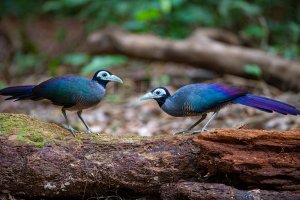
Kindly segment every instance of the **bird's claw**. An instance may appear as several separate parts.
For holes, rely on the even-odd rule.
[[[192,132],[192,134],[195,134],[205,132],[209,130],[205,128],[200,129],[202,130],[197,130]]]
[[[86,132],[86,133],[91,134],[100,135],[100,133],[98,132],[94,132],[90,129],[89,128]]]
[[[176,132],[172,135],[176,135],[183,134],[190,133],[190,130],[184,130],[182,131]]]
[[[86,133],[93,134],[93,133],[91,129],[87,129]]]
[[[70,126],[65,126],[66,129],[71,132],[74,137],[75,137],[75,133],[79,133],[79,131]]]

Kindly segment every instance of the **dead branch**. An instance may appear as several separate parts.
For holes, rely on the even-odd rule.
[[[94,33],[90,35],[86,51],[97,54],[100,53],[118,53],[140,58],[187,63],[203,68],[209,69],[221,73],[225,73],[232,74],[244,77],[252,77],[244,67],[248,64],[254,64],[259,66],[262,71],[262,78],[271,84],[286,89],[300,90],[300,83],[298,79],[300,76],[300,62],[287,60],[275,55],[270,54],[263,51],[246,47],[236,46],[240,41],[230,33],[225,32],[223,38],[214,31],[204,30],[197,30],[189,37],[184,40],[171,40],[148,34],[137,34],[129,33],[118,28],[107,28]]]

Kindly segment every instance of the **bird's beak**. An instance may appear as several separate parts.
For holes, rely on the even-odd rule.
[[[154,95],[150,92],[149,92],[144,95],[145,96],[140,97],[140,100],[144,100],[153,99],[154,97]]]
[[[110,81],[121,83],[123,83],[122,79],[115,75],[112,75],[108,77],[107,80]]]

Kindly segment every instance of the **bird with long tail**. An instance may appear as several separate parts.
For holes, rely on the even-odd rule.
[[[153,99],[156,100],[161,109],[168,114],[177,117],[198,116],[202,117],[191,126],[184,130],[174,134],[191,133],[196,133],[206,131],[209,124],[216,116],[220,109],[230,104],[239,104],[251,107],[269,113],[276,112],[285,115],[289,114],[292,115],[300,115],[300,110],[293,106],[270,98],[251,94],[239,88],[219,83],[212,84],[192,84],[180,87],[172,96],[166,88],[162,87],[156,88],[142,96],[141,100]],[[214,113],[212,115],[201,130],[193,131],[191,130],[205,119],[210,111]]]
[[[16,101],[23,100],[31,100],[35,101],[44,99],[48,99],[55,105],[62,107],[61,111],[66,121],[67,125],[67,129],[75,136],[74,132],[79,132],[73,128],[70,124],[67,116],[65,111],[76,111],[79,118],[82,121],[86,128],[88,133],[92,133],[92,131],[84,120],[81,115],[83,110],[94,106],[100,102],[105,95],[106,87],[107,83],[111,81],[120,83],[124,83],[118,76],[114,75],[108,71],[104,70],[100,70],[96,72],[91,80],[83,77],[77,76],[64,76],[50,79],[41,83],[37,85],[16,86],[12,87],[8,87],[0,90],[0,95],[9,96],[6,100],[12,100]]]

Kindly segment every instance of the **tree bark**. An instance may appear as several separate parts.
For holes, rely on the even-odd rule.
[[[226,73],[246,77],[256,78],[247,72],[246,65],[251,64],[258,65],[262,72],[261,77],[269,83],[281,88],[282,89],[290,89],[300,91],[300,83],[298,79],[300,76],[300,62],[287,60],[275,55],[264,52],[264,51],[236,45],[248,43],[225,31],[222,37],[219,31],[208,29],[198,29],[189,37],[184,40],[171,40],[148,34],[135,34],[127,32],[117,28],[108,28],[91,34],[85,50],[95,54],[102,53],[118,53],[140,58],[179,62],[191,64],[195,66],[212,70],[221,73]]]
[[[184,199],[197,200],[229,200],[227,199],[238,200],[252,199],[254,200],[258,199],[273,200],[281,200],[285,199],[292,200],[299,200],[299,194],[294,194],[290,192],[283,192],[269,191],[257,189],[246,191],[242,190],[238,190],[232,187],[221,184],[210,183],[190,182],[180,182],[175,184],[166,184],[161,187],[161,196],[163,200],[180,200]]]
[[[150,196],[165,199],[170,199],[168,195],[189,197],[189,191],[193,188],[193,196],[206,195],[201,199],[213,199],[216,191],[233,191],[232,195],[249,193],[243,190],[265,190],[260,193],[261,197],[267,196],[274,200],[279,196],[288,195],[295,199],[300,197],[300,137],[300,131],[271,131],[232,129],[219,129],[195,135],[165,136],[151,138],[137,137],[114,137],[103,134],[99,136],[81,133],[75,138],[67,131],[56,125],[39,121],[23,115],[0,114],[0,192],[18,197],[29,198],[69,198],[85,198],[114,193],[126,199],[135,196]],[[180,184],[183,180],[190,183]],[[207,188],[206,193],[200,189]],[[41,146],[37,142],[44,142]]]

